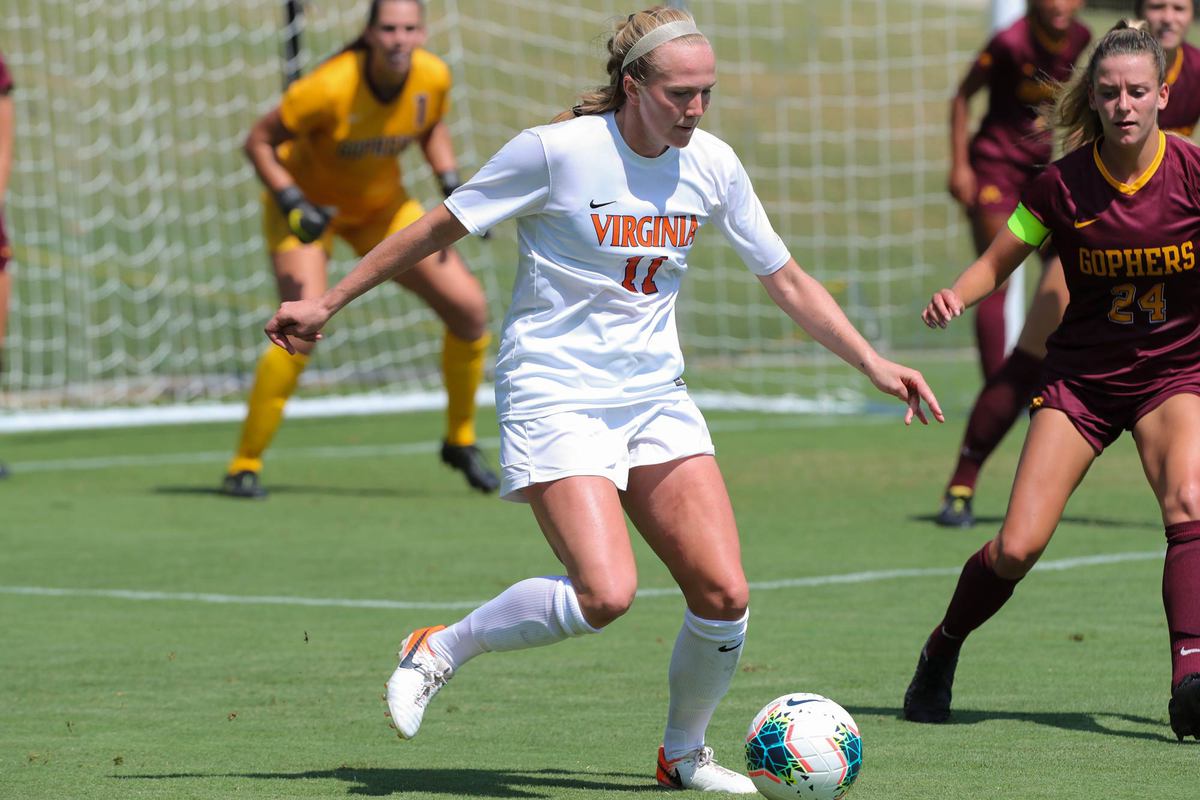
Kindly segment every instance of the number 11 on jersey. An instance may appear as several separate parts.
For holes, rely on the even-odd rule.
[[[657,271],[666,260],[667,256],[659,256],[649,262],[646,274],[641,283],[640,292],[647,295],[657,293],[658,289],[653,280]],[[639,289],[635,283],[637,270],[644,256],[633,256],[627,259],[625,266],[624,278],[621,283],[623,287],[632,292],[638,293]]]

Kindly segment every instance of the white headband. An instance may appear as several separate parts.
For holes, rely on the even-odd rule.
[[[621,69],[622,73],[632,63],[660,45],[677,38],[695,34],[702,35],[693,20],[679,20],[661,25],[652,30],[639,39],[630,49],[624,58]]]

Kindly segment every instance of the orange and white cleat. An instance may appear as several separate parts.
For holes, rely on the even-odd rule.
[[[733,794],[757,794],[757,789],[751,779],[744,775],[721,766],[713,760],[713,750],[706,745],[670,761],[666,760],[664,748],[660,746],[657,759],[656,777],[658,784],[664,788],[722,792]]]
[[[399,653],[400,662],[387,683],[386,699],[392,723],[401,739],[410,739],[416,735],[420,727],[427,704],[449,680],[453,674],[451,666],[431,650],[427,641],[430,635],[445,628],[441,625],[416,629],[402,642]]]

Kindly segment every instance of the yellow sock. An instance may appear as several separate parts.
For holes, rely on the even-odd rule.
[[[455,336],[447,330],[445,334],[442,358],[443,377],[448,399],[447,406],[447,430],[446,441],[452,445],[464,446],[474,444],[476,440],[475,421],[476,406],[475,397],[483,378],[485,356],[491,337],[486,333],[477,340],[468,342]]]
[[[282,420],[283,410],[287,400],[295,391],[299,377],[309,360],[308,356],[300,354],[291,355],[281,348],[271,344],[260,359],[247,405],[247,412],[243,425],[236,454],[228,468],[229,475],[244,471],[260,472],[262,468],[262,455],[274,436]]]

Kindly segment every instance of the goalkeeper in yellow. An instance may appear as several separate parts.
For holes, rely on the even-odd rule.
[[[264,185],[264,232],[281,300],[290,301],[320,296],[327,288],[327,264],[335,234],[347,241],[360,258],[387,236],[417,220],[424,213],[420,203],[406,194],[397,157],[409,143],[418,143],[447,196],[459,185],[455,155],[444,119],[452,81],[446,64],[421,47],[426,36],[423,4],[417,0],[372,0],[367,23],[360,36],[308,75],[290,84],[278,106],[257,120],[247,137],[244,149]],[[486,299],[481,286],[452,248],[426,259],[396,281],[427,303],[446,325],[442,363],[447,398],[447,432],[441,451],[441,461],[462,472],[471,487],[488,493],[500,484],[475,445],[475,394],[480,384],[488,341]],[[238,446],[222,485],[223,494],[241,498],[265,497],[260,478],[263,454],[281,423],[283,409],[311,355],[315,343],[295,339],[295,354],[270,346],[259,361]]]

